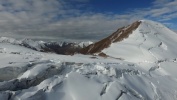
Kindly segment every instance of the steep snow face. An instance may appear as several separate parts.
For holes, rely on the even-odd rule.
[[[176,52],[177,46],[176,47],[177,41],[177,34],[167,28],[161,24],[156,22],[146,20],[142,20],[141,23],[137,29],[133,31],[133,33],[128,37],[130,38],[124,39],[124,40],[120,42],[112,43],[111,46],[103,50],[104,53],[110,56],[117,58],[122,58],[130,62],[140,63],[144,62],[151,63],[157,62],[163,60],[173,60],[177,58],[177,50]]]
[[[177,75],[176,73],[171,70],[177,70],[176,64],[177,52],[177,45],[176,47],[177,41],[177,34],[169,29],[163,25],[159,23],[147,20],[141,20],[141,23],[137,29],[133,31],[133,33],[129,35],[129,38],[125,39],[124,40],[120,42],[112,43],[111,46],[103,50],[102,52],[109,56],[116,58],[121,58],[125,60],[126,61],[135,63],[143,67],[145,70],[150,71],[155,70],[161,68],[165,69],[167,73],[168,73],[171,75],[176,77]],[[167,65],[169,64],[170,66]]]

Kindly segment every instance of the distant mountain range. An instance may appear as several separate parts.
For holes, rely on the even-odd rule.
[[[44,52],[50,52],[60,54],[69,55],[73,55],[74,53],[78,53],[81,49],[82,48],[86,47],[91,44],[94,43],[90,41],[77,43],[65,42],[48,42],[40,41],[36,41],[29,39],[24,39],[18,40],[13,38],[5,37],[0,37],[0,43],[11,43],[11,44],[23,46],[37,51]]]

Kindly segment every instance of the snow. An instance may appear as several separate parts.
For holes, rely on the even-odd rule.
[[[84,47],[88,46],[94,43],[90,41],[86,41],[88,42],[80,42],[78,45],[83,48]]]
[[[177,34],[167,28],[163,25],[159,23],[147,20],[142,20],[142,22],[139,27],[135,30],[133,32],[129,37],[128,39],[124,39],[124,40],[118,43],[112,43],[110,47],[107,48],[102,51],[103,52],[108,55],[116,58],[120,58],[124,59],[129,62],[138,63],[146,63],[146,64],[150,63],[154,63],[160,61],[158,60],[163,60],[167,59],[169,60],[177,58],[177,50],[176,52],[177,46],[176,47],[177,39]]]
[[[160,66],[170,75],[174,77],[177,77],[177,72],[176,74],[177,66],[176,68],[177,64],[177,63],[171,62],[162,62]]]
[[[53,53],[48,53],[36,51],[21,45],[16,45],[16,43],[21,43],[16,40],[11,38],[4,37],[0,37],[0,100],[70,100],[177,100],[177,76],[176,72],[177,68],[177,50],[176,52],[177,35],[164,26],[159,23],[153,22],[154,21],[143,20],[141,24],[129,37],[120,42],[111,44],[111,46],[103,50],[104,53],[110,56],[106,58],[97,56],[77,54],[73,55],[60,55]],[[36,43],[30,42],[32,46],[37,47]],[[114,59],[116,58],[121,58],[125,60]],[[42,42],[36,42],[41,44]],[[96,59],[92,58],[96,56]]]
[[[162,56],[162,58],[167,57],[169,54],[169,57],[175,57],[177,56],[177,52],[175,51],[176,47],[175,44],[176,46],[177,41],[176,37],[176,33],[175,33],[171,31],[165,27],[158,23],[153,22],[149,21],[144,21],[137,29],[133,31],[133,32],[129,37],[129,38],[124,40],[121,42],[117,43],[113,43],[110,47],[105,50],[103,50],[103,52],[111,56],[115,57],[119,57],[119,56],[123,58],[123,55],[126,57],[127,57],[127,55],[134,57],[134,55],[138,55],[136,53],[137,53],[142,56],[145,56],[140,52],[147,52],[147,49],[156,49],[160,50],[158,51],[151,52],[154,54],[164,52],[162,53],[167,55]],[[134,53],[130,54],[126,54],[126,53],[130,53],[129,52],[134,52]],[[141,58],[146,59],[146,57],[143,57]],[[139,63],[141,60],[143,59],[139,59]],[[117,55],[114,53],[118,53]],[[121,54],[122,52],[125,53]],[[128,52],[128,49],[130,51]],[[133,60],[132,62],[134,62]],[[136,62],[138,62],[137,60]]]
[[[75,43],[67,42],[56,42],[50,41],[52,42],[37,41],[29,39],[25,38],[27,39],[18,39],[18,40],[13,38],[7,37],[0,37],[0,43],[4,43],[16,45],[24,46],[24,47],[32,49],[38,51],[44,51],[44,53],[47,49],[47,52],[59,53],[54,51],[58,50],[58,48],[62,48],[63,46],[63,48],[67,47],[76,48],[83,48],[93,43],[94,42],[88,41],[86,41],[78,43],[74,42]]]

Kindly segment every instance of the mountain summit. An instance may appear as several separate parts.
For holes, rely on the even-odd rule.
[[[123,27],[119,29],[111,35],[108,37],[102,40],[90,45],[87,47],[82,49],[80,53],[87,54],[95,54],[108,56],[116,58],[121,58],[131,62],[141,62],[150,61],[152,62],[160,60],[169,59],[175,59],[177,56],[176,46],[177,40],[177,34],[158,22],[154,22],[149,20],[140,20],[126,27]]]
[[[129,36],[133,31],[134,30],[141,24],[141,21],[136,21],[138,22],[135,22],[132,24],[126,27],[119,28],[118,30],[111,35],[106,38],[103,39],[95,43],[90,45],[87,47],[82,49],[81,52],[81,53],[85,54],[89,54],[98,53],[102,51],[104,49],[108,47],[113,43],[121,41]]]

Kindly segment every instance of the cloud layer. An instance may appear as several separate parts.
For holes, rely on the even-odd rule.
[[[71,39],[75,40],[82,39],[96,40],[106,36],[114,31],[118,28],[131,23],[134,21],[145,18],[152,19],[163,22],[170,20],[175,19],[177,15],[177,0],[156,0],[153,2],[151,7],[142,9],[137,9],[130,11],[125,12],[127,13],[121,14],[99,13],[94,13],[91,11],[87,11],[85,12],[79,9],[84,6],[82,5],[87,5],[88,0],[0,0],[0,36],[13,36],[22,37],[41,38],[46,39],[44,38],[57,39]],[[74,6],[69,2],[79,2],[79,5]]]

